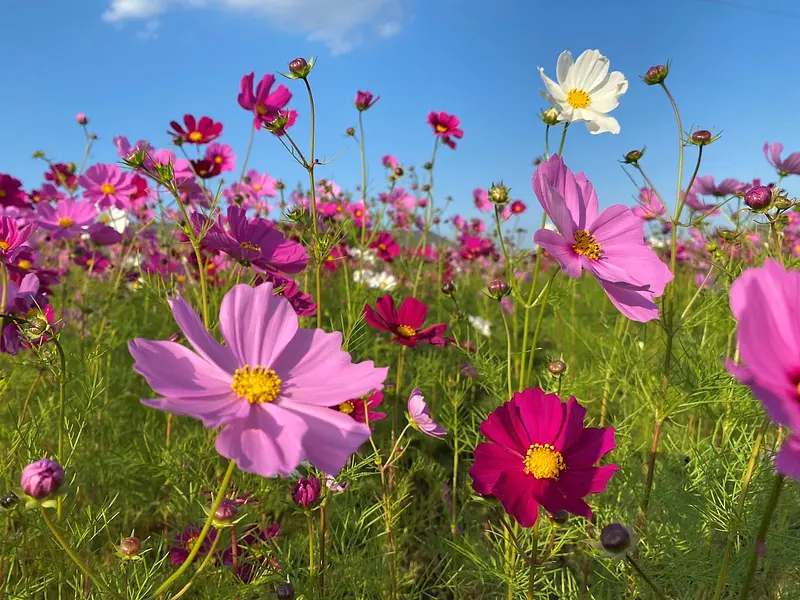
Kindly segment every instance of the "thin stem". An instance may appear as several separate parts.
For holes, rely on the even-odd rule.
[[[307,514],[308,536],[309,562],[309,575],[312,579],[316,577],[314,539],[314,524],[312,514]]]
[[[316,190],[314,174],[315,162],[315,128],[316,124],[315,105],[314,99],[310,84],[307,78],[303,78],[308,93],[310,109],[310,139],[309,158],[307,162],[307,169],[309,177],[311,200],[314,244],[317,248],[319,241],[319,237],[316,198]],[[321,277],[322,262],[319,260],[315,260],[314,270],[315,274],[316,299],[317,307],[317,328],[322,328],[323,318],[323,311]]]
[[[559,157],[563,156],[563,150],[568,127],[569,127],[570,123],[568,121],[564,126],[561,137],[558,151],[557,153]]]
[[[556,275],[560,272],[560,267],[555,267],[551,276],[545,285],[539,307],[539,311],[529,351],[527,370],[526,377],[529,379],[533,369],[536,350],[536,346],[538,342],[541,331],[549,293]],[[523,380],[520,385],[521,389],[526,386],[526,381]]]
[[[777,256],[776,257],[782,266],[785,265],[783,252],[777,225],[777,217],[770,217],[769,220],[771,236],[774,247],[774,252]]]
[[[326,542],[327,520],[327,504],[331,494],[327,491],[323,491],[324,495],[320,505],[319,526],[320,565],[319,582],[320,598],[324,598],[325,594],[325,583],[324,579],[326,567]]]
[[[666,596],[647,574],[643,571],[636,560],[628,554],[626,557],[627,561],[647,584],[658,598],[661,600],[667,600]]]
[[[245,175],[247,165],[250,157],[251,151],[254,141],[255,134],[257,127],[254,121],[251,131],[248,145],[245,157],[243,162],[238,184],[236,190],[238,194],[241,190],[241,186]]]
[[[188,556],[180,566],[155,592],[153,596],[158,596],[166,591],[189,567],[194,561],[202,546],[202,544],[211,528],[214,516],[224,497],[236,467],[235,461],[231,460],[225,473],[216,496],[209,512],[209,515],[194,544]]]
[[[57,338],[53,337],[53,342],[56,347],[59,357],[60,371],[58,376],[59,388],[59,412],[58,423],[57,460],[60,465],[64,466],[64,454],[65,420],[66,390],[67,383],[66,357],[62,347]],[[62,515],[62,498],[59,496],[57,500],[57,517],[60,522]]]
[[[367,203],[367,170],[366,161],[365,138],[363,122],[363,111],[358,110],[359,124],[359,144],[361,159],[361,185],[363,204],[363,211],[361,227],[361,235],[362,265],[363,263],[363,255],[366,244]]]
[[[502,231],[500,208],[497,204],[494,211],[497,230],[497,235],[499,239],[505,263],[506,271],[506,279],[508,284],[511,285],[511,281],[513,277],[512,266],[510,261]]]
[[[94,575],[64,539],[57,529],[47,513],[46,509],[42,507],[40,510],[43,518],[47,526],[58,543],[61,547],[86,577],[90,579],[95,586],[104,592],[116,596],[99,578]]]
[[[605,380],[602,395],[602,399],[600,421],[600,428],[605,427],[611,383],[611,377],[613,373],[615,358],[623,334],[623,330],[628,321],[622,314],[618,314],[615,332],[615,343],[612,349],[612,353],[607,365],[605,376]]]
[[[537,519],[533,527],[531,545],[531,552],[529,560],[529,578],[527,596],[527,600],[534,600],[534,596],[536,575],[536,570],[538,565],[537,561],[538,545],[540,519]]]
[[[520,363],[519,384],[518,388],[520,391],[524,388],[527,346],[527,342],[529,331],[529,321],[538,279],[541,268],[541,261],[543,254],[543,250],[537,247],[537,252],[532,281],[524,311],[523,334],[522,345],[521,347],[522,351]],[[547,223],[548,216],[546,212],[543,212],[540,229],[544,229]]]
[[[759,528],[757,535],[748,564],[745,580],[742,586],[739,598],[745,600],[748,598],[750,589],[754,576],[759,557],[759,549],[766,541],[766,537],[773,514],[777,506],[784,480],[784,476],[776,473],[772,489]]]
[[[399,425],[400,401],[400,389],[402,381],[402,377],[404,368],[404,361],[407,347],[403,345],[398,358],[396,379],[395,386],[395,401],[392,419],[392,437],[393,443],[396,438],[395,435]]]
[[[182,596],[188,591],[202,571],[205,569],[214,557],[218,545],[223,536],[217,535],[212,543],[212,545],[205,557],[203,561],[198,568],[192,575],[190,579],[175,595],[170,598],[170,600],[176,600]]]
[[[663,419],[657,414],[654,422],[653,435],[651,443],[650,454],[644,494],[638,517],[638,528],[643,530],[646,515],[648,508],[653,484],[655,467],[657,458],[658,447],[661,435],[663,423]]]
[[[508,320],[504,309],[500,306],[499,306],[506,336],[506,341],[507,357],[506,355],[507,386],[508,400],[513,396],[514,390],[512,378],[512,337],[508,324]]]
[[[428,241],[429,233],[432,223],[434,200],[433,190],[434,188],[434,172],[436,155],[440,142],[440,138],[436,136],[430,162],[431,167],[428,174],[429,178],[425,221],[421,243],[421,249],[418,266],[412,291],[412,296],[416,296],[422,270],[425,260],[425,251]]]

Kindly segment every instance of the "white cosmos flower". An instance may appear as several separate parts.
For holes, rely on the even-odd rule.
[[[390,273],[386,272],[382,272],[377,274],[373,274],[372,277],[367,280],[367,284],[372,288],[376,288],[388,291],[390,291],[395,288],[397,284],[397,279]]]
[[[559,112],[559,120],[569,123],[584,121],[590,133],[595,134],[606,132],[617,134],[620,130],[618,122],[606,114],[618,106],[619,98],[627,91],[628,83],[623,74],[618,71],[609,73],[609,60],[597,50],[585,50],[574,63],[571,53],[566,50],[560,54],[557,63],[557,83],[545,75],[543,68],[539,67],[539,71],[547,90],[541,93]]]
[[[111,227],[119,233],[124,233],[129,223],[129,219],[126,212],[119,209],[111,205],[106,211],[99,213],[99,220],[107,225]]]
[[[373,249],[368,249],[363,252],[363,260],[365,264],[370,265],[374,265],[377,259],[377,252]],[[351,257],[357,260],[362,260],[362,251],[357,248],[352,248],[348,251]]]
[[[469,315],[468,320],[472,325],[479,333],[485,337],[489,337],[491,333],[491,323],[483,318],[477,316]]]

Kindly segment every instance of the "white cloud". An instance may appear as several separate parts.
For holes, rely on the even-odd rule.
[[[378,37],[384,39],[398,35],[403,27],[403,8],[408,0],[110,0],[110,6],[102,17],[105,22],[118,23],[129,20],[151,20],[175,7],[201,8],[205,7],[238,12],[246,16],[261,16],[274,27],[289,32],[306,34],[309,41],[327,44],[333,54],[343,54],[364,41],[365,28]]]
[[[160,26],[160,22],[155,19],[146,22],[144,28],[136,33],[136,35],[139,39],[146,40],[152,40],[158,38],[158,31]]]

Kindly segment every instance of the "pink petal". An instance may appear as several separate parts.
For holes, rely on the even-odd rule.
[[[566,405],[562,403],[556,394],[547,394],[540,388],[529,388],[514,395],[514,403],[519,411],[519,416],[528,433],[531,444],[553,444],[557,437],[564,421],[566,410]]]
[[[481,423],[480,430],[481,434],[489,440],[514,452],[520,453],[520,464],[531,443],[529,436],[518,414],[518,409],[515,403],[510,401],[503,404],[494,411]]]
[[[493,489],[502,473],[507,470],[516,470],[522,462],[520,456],[496,444],[483,442],[477,445],[474,451],[474,464],[470,469],[469,474],[473,481],[473,488],[479,495],[491,495]]]
[[[785,440],[775,460],[775,468],[781,474],[796,480],[800,480],[800,438],[794,435]]]
[[[232,375],[238,366],[235,358],[231,352],[214,339],[206,329],[196,311],[185,301],[181,298],[173,298],[169,302],[176,322],[196,352],[203,358],[225,374]]]
[[[560,474],[557,484],[562,493],[568,497],[583,497],[589,494],[593,494],[602,493],[606,488],[611,478],[620,468],[615,465],[607,465],[597,468],[592,467],[579,470],[568,468]]]
[[[428,306],[416,298],[410,297],[404,300],[400,307],[397,319],[399,324],[409,326],[415,329],[420,329],[423,325],[428,312]]]
[[[559,451],[562,452],[570,447],[582,438],[584,430],[584,420],[586,413],[586,408],[580,405],[574,397],[571,397],[566,405],[564,421],[562,428],[552,445]]]
[[[534,242],[552,255],[558,262],[565,274],[573,278],[580,278],[582,271],[582,265],[580,257],[573,249],[574,242],[570,242],[563,237],[559,233],[546,229],[540,229],[534,235]]]
[[[522,527],[531,527],[536,521],[538,517],[539,505],[534,498],[533,491],[536,480],[532,475],[525,474],[520,463],[520,470],[516,472],[512,471],[504,471],[500,476],[492,491],[492,495],[498,499],[505,509]]]
[[[649,292],[644,292],[628,284],[622,283],[613,283],[598,279],[598,282],[607,294],[613,305],[626,317],[634,321],[641,322],[646,322],[659,319],[658,306],[652,301],[652,294]]]
[[[593,465],[603,456],[615,448],[614,428],[586,428],[578,441],[561,452],[568,470],[588,468]]]

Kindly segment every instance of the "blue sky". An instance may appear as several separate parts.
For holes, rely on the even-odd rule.
[[[0,16],[7,24],[0,39],[3,77],[0,170],[20,178],[28,188],[39,184],[44,165],[30,157],[38,149],[57,160],[80,162],[84,142],[73,115],[85,111],[99,140],[91,159],[100,163],[117,160],[110,138],[121,134],[167,147],[167,123],[187,113],[210,116],[225,123],[223,138],[243,158],[252,120],[235,102],[242,74],[282,71],[293,57],[315,55],[319,61],[311,79],[318,105],[318,150],[325,156],[343,155],[318,173],[350,188],[361,180],[358,149],[343,133],[358,120],[352,102],[356,89],[369,89],[382,98],[365,116],[372,193],[385,186],[380,157],[391,152],[405,164],[422,165],[429,157],[434,139],[425,120],[429,110],[444,110],[460,116],[465,135],[457,150],[441,149],[436,169],[437,199],[453,195],[458,213],[473,215],[472,190],[502,180],[533,209],[520,224],[533,231],[540,213],[531,188],[532,159],[543,151],[539,65],[553,78],[559,52],[597,48],[629,79],[630,88],[613,114],[621,124],[621,134],[590,136],[581,123],[569,129],[564,158],[573,170],[586,172],[597,188],[601,206],[632,202],[633,186],[616,161],[628,150],[648,145],[643,165],[664,195],[674,196],[677,146],[675,122],[664,94],[637,79],[651,65],[673,60],[668,83],[681,108],[685,125],[723,130],[722,139],[708,149],[701,173],[724,177],[774,179],[760,149],[765,141],[783,141],[787,152],[800,150],[800,123],[795,117],[800,91],[800,72],[790,47],[800,21],[800,10],[781,0],[640,2],[632,1],[545,3],[517,0],[184,0],[46,0],[5,5]],[[250,165],[294,185],[304,174],[269,133],[258,134]],[[301,114],[294,136],[307,144],[307,100],[298,82],[285,82],[296,94],[292,104]]]

